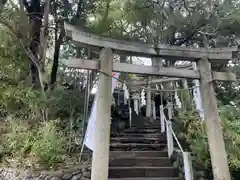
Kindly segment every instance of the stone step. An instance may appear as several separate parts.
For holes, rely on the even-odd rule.
[[[140,178],[135,177],[137,178],[110,178],[107,180],[184,180],[184,178],[173,177],[169,177],[168,179],[168,177],[164,178],[144,178],[138,177]]]
[[[157,177],[161,178],[166,177],[177,177],[177,171],[175,168],[171,167],[156,167],[146,166],[144,167],[109,167],[109,178],[122,178],[141,177]]]
[[[135,143],[111,143],[110,146],[110,151],[121,150],[127,151],[136,150],[134,151],[138,150],[139,152],[139,150],[143,151],[150,150],[163,150],[166,146],[166,144],[151,144]]]
[[[125,132],[114,135],[110,136],[113,137],[138,137],[149,138],[147,137],[154,138],[166,138],[166,134],[164,133],[123,133]]]
[[[141,128],[142,129],[138,128],[134,129],[136,128],[131,128],[129,129],[125,129],[124,132],[127,133],[161,133],[161,129],[160,128],[158,129],[147,129],[145,128],[143,129]]]
[[[161,129],[161,125],[159,121],[157,124],[145,125],[142,127],[138,127],[133,125],[131,129]]]
[[[119,137],[111,138],[111,142],[122,143],[141,143],[152,144],[161,143],[165,142],[166,144],[166,138],[165,136],[162,136],[158,137]]]
[[[168,157],[168,152],[166,151],[110,151],[110,157],[128,158],[131,157],[129,158],[140,157]]]
[[[170,159],[166,157],[140,157],[132,158],[134,157],[124,158],[120,158],[116,157],[114,158],[110,158],[109,165],[109,166],[114,167],[116,166],[121,167],[121,166],[125,167],[138,166],[143,166],[160,167],[168,167],[172,165]]]

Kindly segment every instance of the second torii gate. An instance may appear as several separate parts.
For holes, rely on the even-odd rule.
[[[71,38],[77,46],[87,46],[98,50],[102,49],[100,53],[100,60],[87,60],[72,58],[67,62],[68,67],[94,70],[98,70],[100,73],[97,97],[97,115],[98,119],[96,123],[96,135],[95,140],[96,144],[96,148],[93,153],[92,168],[92,173],[91,180],[108,180],[108,174],[109,152],[110,130],[110,122],[111,90],[111,78],[112,71],[119,72],[124,72],[128,73],[170,77],[177,78],[200,79],[201,85],[201,89],[204,111],[204,117],[206,124],[208,139],[213,170],[215,180],[231,180],[230,176],[222,129],[220,122],[221,121],[217,110],[217,103],[212,82],[213,80],[228,81],[236,81],[236,75],[229,72],[212,72],[209,63],[218,64],[226,63],[233,58],[233,53],[237,51],[237,47],[219,48],[215,48],[211,49],[207,48],[185,48],[174,46],[144,44],[135,42],[121,41],[109,38],[99,36],[84,32],[69,24],[65,23],[66,35]],[[167,59],[172,59],[186,61],[193,61],[197,62],[199,71],[193,70],[174,68],[157,67],[137,65],[115,62],[113,64],[113,52],[119,54],[148,57],[161,57]]]

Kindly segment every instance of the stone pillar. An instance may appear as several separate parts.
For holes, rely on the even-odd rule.
[[[98,89],[96,104],[96,112],[97,120],[95,126],[95,148],[93,152],[91,180],[107,180],[108,178],[109,155],[110,130],[111,116],[111,109],[112,91],[111,86],[112,88],[112,58],[113,60],[111,48],[104,48],[100,53],[100,68],[101,72],[99,76]]]
[[[204,122],[205,122],[208,139],[209,148],[212,166],[214,178],[214,180],[231,180],[230,172],[228,162],[227,156],[224,139],[223,136],[223,129],[221,124],[221,120],[218,111],[217,102],[213,85],[212,81],[212,77],[211,66],[209,66],[209,60],[207,59],[202,59],[198,61],[198,65],[201,79],[200,80],[201,86],[200,88],[202,99],[204,111]]]
[[[134,110],[138,115],[139,113],[139,102],[140,98],[139,93],[134,93],[132,97],[132,98],[134,101]]]

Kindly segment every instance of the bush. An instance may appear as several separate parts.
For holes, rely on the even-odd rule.
[[[184,148],[189,150],[196,155],[194,162],[199,166],[204,169],[209,169],[210,163],[210,159],[208,143],[207,136],[205,129],[204,124],[196,112],[186,112],[184,113],[179,113],[179,120],[174,123],[174,128],[177,134],[181,141],[185,142],[185,146]],[[223,129],[226,148],[228,155],[228,160],[230,168],[232,172],[240,169],[240,121],[239,123],[240,115],[240,111],[235,107],[231,105],[220,106],[220,111],[221,121]]]
[[[5,115],[14,115],[18,117],[21,117],[25,119],[36,119],[40,120],[43,119],[43,110],[47,110],[49,119],[54,119],[58,118],[63,119],[68,118],[71,116],[77,116],[83,113],[84,99],[84,92],[80,92],[78,89],[72,90],[68,90],[61,86],[59,86],[51,92],[47,101],[42,95],[41,90],[36,90],[30,87],[22,86],[21,84],[14,87],[4,87],[0,88],[0,104],[1,104],[0,108],[1,112]]]
[[[18,85],[9,87],[10,86],[2,86],[0,89],[0,122],[6,121],[6,127],[3,131],[1,126],[1,132],[0,157],[2,162],[15,161],[7,164],[11,166],[15,164],[20,165],[35,166],[40,165],[46,167],[51,167],[56,165],[61,162],[65,163],[70,158],[69,154],[78,151],[81,146],[81,131],[83,116],[84,92],[80,92],[78,89],[70,90],[66,89],[62,86],[59,86],[52,90],[47,100],[42,96],[42,92],[27,86],[24,84],[19,83]],[[58,119],[57,121],[50,119]]]
[[[10,117],[7,119],[9,127],[8,133],[4,135],[1,143],[4,151],[1,153],[5,153],[10,155],[13,157],[17,156],[21,158],[24,158],[31,150],[32,146],[36,140],[36,138],[34,130],[30,130],[29,127],[29,126],[26,122],[19,120],[15,120]]]
[[[36,140],[33,144],[31,151],[31,155],[41,164],[47,164],[48,166],[52,166],[57,163],[61,162],[64,160],[63,155],[66,154],[67,144],[67,139],[64,135],[61,130],[57,128],[57,121],[51,121],[47,122],[44,122],[39,125],[38,130],[36,134]]]
[[[65,135],[63,130],[59,128],[59,121],[55,120],[43,122],[36,124],[32,125],[24,121],[17,119],[13,119],[9,118],[8,122],[8,131],[1,139],[1,157],[4,162],[8,160],[13,160],[16,164],[15,166],[35,166],[53,167],[62,162],[66,159],[69,142],[69,136]]]

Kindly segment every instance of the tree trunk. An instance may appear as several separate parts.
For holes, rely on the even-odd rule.
[[[7,1],[8,0],[0,0],[0,10],[3,8]]]
[[[51,75],[51,87],[52,89],[55,85],[57,78],[57,74],[59,63],[59,57],[60,49],[63,39],[65,35],[64,30],[62,27],[61,30],[59,37],[58,36],[58,24],[56,24],[55,35],[55,44],[54,55],[52,68]]]
[[[42,8],[40,4],[40,0],[31,0],[30,4],[25,1],[23,1],[23,5],[24,4],[26,9],[30,16],[29,19],[29,23],[32,24],[31,37],[31,41],[29,47],[35,59],[38,59],[38,49],[40,42],[40,34],[42,23],[42,19],[43,17],[42,12]],[[38,87],[40,86],[40,82],[38,72],[38,70],[34,63],[32,61],[30,57],[29,58],[29,72],[31,76],[32,80],[32,84],[36,87]]]
[[[44,18],[43,27],[41,29],[40,35],[40,39],[39,54],[41,63],[44,69],[46,57],[47,44],[48,32],[48,25],[50,9],[50,0],[45,0],[44,9],[44,15],[43,20]]]
[[[52,68],[51,75],[51,87],[52,89],[55,85],[57,77],[58,66],[59,64],[59,59],[60,45],[61,45],[60,41],[56,40],[58,41],[55,41],[55,46],[54,55]]]

